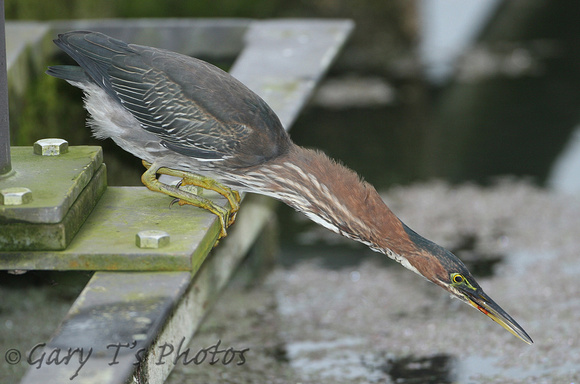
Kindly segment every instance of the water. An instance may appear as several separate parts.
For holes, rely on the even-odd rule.
[[[575,15],[580,14],[580,3],[568,2],[540,6],[532,1],[525,5],[508,2],[500,7],[493,23],[484,28],[478,43],[461,57],[446,83],[433,84],[420,78],[386,81],[390,95],[366,107],[356,104],[331,109],[323,103],[315,103],[306,110],[291,131],[292,138],[300,145],[319,148],[358,172],[380,190],[426,180],[439,179],[458,184],[473,182],[484,185],[494,184],[498,178],[506,176],[529,179],[536,185],[570,193],[578,193],[580,169],[577,127],[580,120],[580,51],[577,47],[580,26]],[[525,382],[526,378],[545,378],[548,383],[551,377],[575,377],[578,369],[574,362],[557,364],[548,360],[543,364],[523,363],[537,352],[521,352],[522,365],[504,363],[492,354],[479,354],[477,345],[471,345],[466,333],[466,354],[456,354],[433,351],[424,355],[391,355],[388,351],[368,357],[341,347],[340,353],[329,352],[322,360],[299,359],[301,370],[319,372],[322,364],[327,374],[372,382],[421,383],[479,382],[492,378],[498,382]],[[337,241],[333,235],[323,234],[315,225],[304,221],[287,207],[280,207],[283,232],[282,264],[289,269],[309,258],[333,272],[343,268],[358,273],[358,267],[363,261],[377,256],[362,246]],[[478,234],[467,234],[460,245],[451,250],[464,259],[478,278],[492,277],[496,269],[508,266],[524,272],[532,263],[554,263],[554,257],[541,251],[536,259],[525,253],[510,254],[494,253],[482,254],[475,245]],[[396,267],[390,261],[379,258],[382,268]],[[480,324],[481,318],[472,318],[473,324]],[[536,340],[540,344],[549,340]]]

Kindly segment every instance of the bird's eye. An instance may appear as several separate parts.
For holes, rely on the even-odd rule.
[[[452,273],[451,280],[456,284],[461,284],[463,283],[465,279],[464,278],[461,274],[455,273],[453,275]]]
[[[472,290],[477,291],[478,288],[471,284],[469,280],[464,277],[464,275],[457,273],[452,273],[450,276],[451,280],[451,284],[454,286],[460,286],[463,288],[468,288]]]

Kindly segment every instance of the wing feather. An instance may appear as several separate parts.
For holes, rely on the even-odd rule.
[[[131,113],[139,123],[141,128],[158,136],[162,144],[175,152],[204,161],[214,161],[232,159],[230,166],[247,167],[261,163],[288,150],[291,143],[278,118],[263,100],[230,75],[206,62],[170,51],[126,43],[99,33],[76,31],[60,35],[55,43],[72,57],[82,67],[82,71],[63,67],[53,67],[48,72],[55,76],[76,81],[93,81]]]

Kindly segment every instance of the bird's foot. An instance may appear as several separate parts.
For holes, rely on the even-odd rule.
[[[214,191],[223,196],[227,199],[230,205],[230,218],[227,226],[232,225],[235,220],[236,215],[240,207],[241,197],[238,191],[233,190],[211,178],[183,171],[162,167],[157,169],[156,173],[177,177],[183,179],[176,185],[179,188],[190,185]],[[143,160],[143,164],[148,170],[151,166],[151,164]],[[179,204],[182,205],[187,204],[187,202],[181,203]]]
[[[218,240],[227,235],[226,228],[234,222],[235,212],[231,209],[220,207],[210,200],[188,190],[180,188],[179,186],[172,186],[161,182],[156,178],[158,173],[181,177],[181,176],[173,173],[192,175],[185,172],[176,171],[166,168],[160,168],[152,167],[150,163],[142,161],[147,170],[141,177],[143,184],[152,191],[159,192],[169,195],[177,199],[179,205],[192,205],[209,211],[213,213],[219,218],[221,226],[220,234]],[[239,210],[239,201],[235,200],[235,207]],[[187,183],[187,185],[196,185],[191,183]]]
[[[205,209],[211,212],[217,216],[220,221],[221,230],[218,240],[228,235],[226,229],[234,222],[231,210],[215,205],[212,201],[204,198],[198,195],[192,194],[188,192],[182,191],[191,196],[184,196],[176,197],[172,194],[175,198],[172,204],[176,203],[181,206],[186,205],[191,205],[200,208]]]
[[[172,172],[172,176],[182,177],[182,179],[176,186],[181,189],[185,188],[186,190],[188,186],[194,186],[196,187],[214,191],[225,197],[228,201],[230,205],[230,216],[228,226],[233,224],[238,211],[240,207],[241,198],[239,192],[235,191],[213,179],[195,174],[178,171],[176,172],[180,175],[177,175]],[[180,200],[179,205],[187,204],[187,202],[181,202]]]

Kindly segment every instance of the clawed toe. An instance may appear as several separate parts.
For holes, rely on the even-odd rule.
[[[186,204],[191,205],[208,210],[218,216],[221,226],[220,234],[218,240],[227,235],[226,228],[233,224],[239,207],[240,197],[239,193],[209,178],[166,168],[158,168],[143,160],[143,164],[147,170],[142,176],[142,181],[144,185],[152,191],[161,192],[175,198],[170,202],[170,207],[176,203],[181,206]],[[182,187],[189,185],[213,190],[221,194],[227,198],[230,203],[230,209],[220,207],[210,200],[201,196],[195,192]],[[181,177],[183,178],[176,186],[171,186],[160,182],[157,178],[157,173]]]

